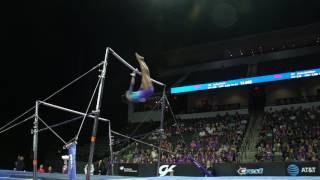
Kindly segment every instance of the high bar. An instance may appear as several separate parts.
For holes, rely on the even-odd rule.
[[[120,61],[126,66],[133,71],[134,71],[138,74],[141,75],[141,72],[135,68],[126,61],[114,51],[110,48],[109,47],[110,52]],[[158,81],[151,78],[151,81],[161,86],[167,86],[163,83]]]
[[[39,100],[39,105],[42,104],[46,106],[54,108],[68,112],[84,116],[87,115],[87,117],[94,118],[96,117],[90,114],[86,114],[81,112],[66,108],[52,104],[46,102],[40,101]],[[110,122],[110,120],[103,118],[99,117],[99,120],[106,121],[106,122]]]

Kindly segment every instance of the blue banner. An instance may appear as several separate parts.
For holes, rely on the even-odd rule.
[[[76,180],[76,145],[75,143],[71,143],[73,144],[68,147],[69,160],[68,163],[68,179],[71,180]]]
[[[190,92],[205,90],[223,88],[231,87],[248,85],[253,84],[263,83],[277,81],[293,79],[304,78],[311,77],[320,76],[320,68],[316,68],[318,69],[312,69],[299,71],[276,74],[260,76],[244,78],[217,82],[213,82],[204,84],[188,85],[189,86],[172,87],[171,90],[171,94],[183,93]]]

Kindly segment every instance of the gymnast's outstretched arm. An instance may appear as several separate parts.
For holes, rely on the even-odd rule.
[[[134,71],[129,75],[131,75],[131,79],[129,88],[128,92],[132,92],[135,84],[135,81],[136,71]]]

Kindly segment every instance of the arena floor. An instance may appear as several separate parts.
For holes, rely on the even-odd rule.
[[[91,180],[200,180],[204,179],[209,180],[243,180],[247,179],[254,180],[305,180],[320,180],[320,177],[313,176],[286,177],[288,176],[270,176],[250,177],[246,176],[238,177],[240,176],[232,177],[234,176],[220,177],[191,177],[175,176],[153,177],[132,177],[112,176],[92,176]],[[5,170],[0,170],[0,179],[17,180],[31,180],[32,178],[32,172],[21,172]],[[66,180],[67,176],[59,173],[55,173],[51,174],[44,173],[38,175],[38,179],[45,180]],[[85,179],[85,175],[81,174],[77,174],[77,179]]]

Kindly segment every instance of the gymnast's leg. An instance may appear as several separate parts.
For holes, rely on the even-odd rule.
[[[153,89],[152,83],[151,81],[149,69],[145,62],[144,61],[144,57],[143,57],[136,53],[136,57],[139,63],[141,71],[141,79],[142,83],[141,84],[140,89],[148,90],[149,89]]]

